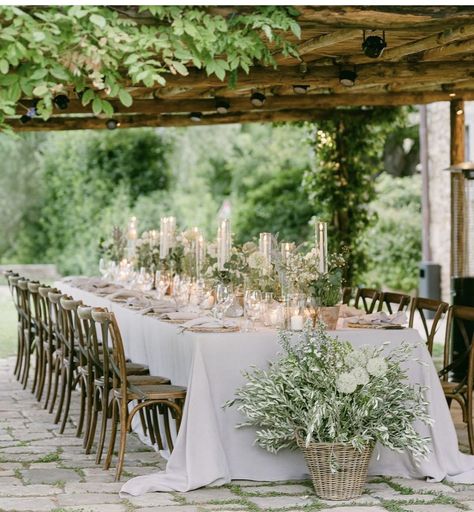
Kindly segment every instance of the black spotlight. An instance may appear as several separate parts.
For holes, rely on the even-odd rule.
[[[250,100],[253,106],[261,108],[265,103],[266,97],[263,93],[258,92],[254,92],[251,96]]]
[[[307,85],[293,85],[293,91],[295,94],[302,95],[306,94],[309,89],[309,86]]]
[[[347,70],[341,70],[339,74],[339,80],[341,84],[342,85],[346,87],[351,87],[355,85],[355,82],[357,77],[357,73],[353,70],[349,70],[345,69]]]
[[[194,122],[200,122],[202,119],[202,113],[200,112],[191,112],[190,115],[190,119]]]
[[[383,37],[373,35],[366,38],[364,33],[364,39],[362,45],[362,49],[364,53],[367,57],[373,58],[377,58],[381,56],[384,50],[387,46],[385,39],[385,32],[383,33]]]
[[[107,129],[112,130],[114,130],[120,126],[120,123],[116,120],[111,118],[106,121],[106,125]]]
[[[29,122],[31,119],[31,117],[30,116],[25,114],[20,117],[20,120],[21,124],[25,124]]]
[[[68,108],[69,102],[69,98],[65,95],[61,94],[54,97],[53,102],[59,109],[64,110]]]
[[[230,108],[230,103],[228,100],[224,99],[216,99],[216,111],[220,114],[227,114]]]

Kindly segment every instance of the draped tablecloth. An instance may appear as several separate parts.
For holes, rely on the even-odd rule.
[[[167,463],[166,471],[133,478],[124,484],[121,492],[137,495],[153,491],[187,491],[207,485],[222,485],[234,479],[269,481],[300,479],[307,478],[307,469],[300,451],[283,450],[276,454],[272,454],[254,445],[254,430],[250,428],[238,429],[234,427],[244,419],[234,408],[224,409],[223,404],[234,396],[234,390],[245,382],[241,372],[253,366],[266,367],[268,361],[276,358],[280,349],[277,333],[271,330],[249,332],[201,334],[186,332],[181,334],[178,327],[138,313],[106,299],[62,283],[56,283],[58,288],[89,305],[109,307],[115,313],[123,336],[126,353],[134,362],[149,364],[151,374],[168,376],[174,384],[187,386],[188,390],[183,419],[174,450]],[[459,452],[456,433],[438,377],[430,356],[417,331],[413,329],[395,330],[347,329],[332,333],[356,346],[381,344],[390,340],[387,351],[405,341],[413,344],[413,352],[407,368],[410,382],[428,387],[429,413],[434,420],[433,426],[417,425],[419,433],[432,440],[430,456],[418,465],[408,453],[399,454],[377,445],[369,469],[369,474],[415,478],[427,478],[434,481],[448,480],[465,483],[474,483],[474,457]]]

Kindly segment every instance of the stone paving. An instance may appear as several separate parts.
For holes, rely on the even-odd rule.
[[[75,437],[74,424],[69,425],[64,435],[59,435],[57,425],[52,424],[52,417],[33,398],[29,390],[23,391],[12,375],[12,360],[0,360],[0,512],[47,512],[203,512],[218,511],[225,512],[296,511],[347,512],[452,512],[462,510],[474,510],[474,486],[454,485],[396,478],[371,478],[362,497],[350,502],[323,501],[315,496],[309,481],[269,483],[265,482],[235,481],[230,485],[218,488],[205,488],[187,493],[153,493],[138,497],[120,498],[118,492],[122,484],[113,482],[113,471],[105,471],[95,465],[94,456],[84,454],[82,440]],[[132,435],[129,440],[123,479],[137,475],[146,474],[164,468],[164,461]],[[465,444],[465,436],[463,431],[460,442]]]

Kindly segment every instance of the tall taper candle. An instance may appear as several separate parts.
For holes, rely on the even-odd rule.
[[[167,246],[167,232],[168,218],[166,217],[161,217],[160,222],[160,259],[164,259],[166,258],[168,253]]]
[[[327,273],[328,269],[327,256],[328,256],[327,237],[327,222],[317,222],[316,227],[316,247],[318,251],[319,263],[319,273]]]
[[[230,258],[231,248],[232,244],[231,229],[230,219],[225,219],[220,222],[217,235],[218,253],[218,266],[219,270],[224,270],[224,265]]]

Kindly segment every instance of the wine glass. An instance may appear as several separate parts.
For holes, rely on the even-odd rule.
[[[162,300],[165,296],[168,290],[171,283],[171,278],[168,272],[162,271],[156,271],[155,280],[156,296],[158,300]]]
[[[99,272],[101,275],[104,280],[108,272],[108,265],[105,260],[104,258],[100,258],[99,263]]]
[[[216,304],[213,311],[216,318],[222,320],[226,310],[230,304],[232,298],[231,291],[230,287],[221,283],[216,286]]]
[[[180,308],[188,305],[190,296],[191,282],[189,278],[185,277],[181,277],[179,280],[175,279],[173,286],[173,297],[175,301],[178,308]]]
[[[244,298],[244,309],[246,320],[251,321],[248,325],[248,330],[255,330],[255,323],[258,319],[260,315],[261,310],[262,296],[261,292],[257,290],[246,290]]]

